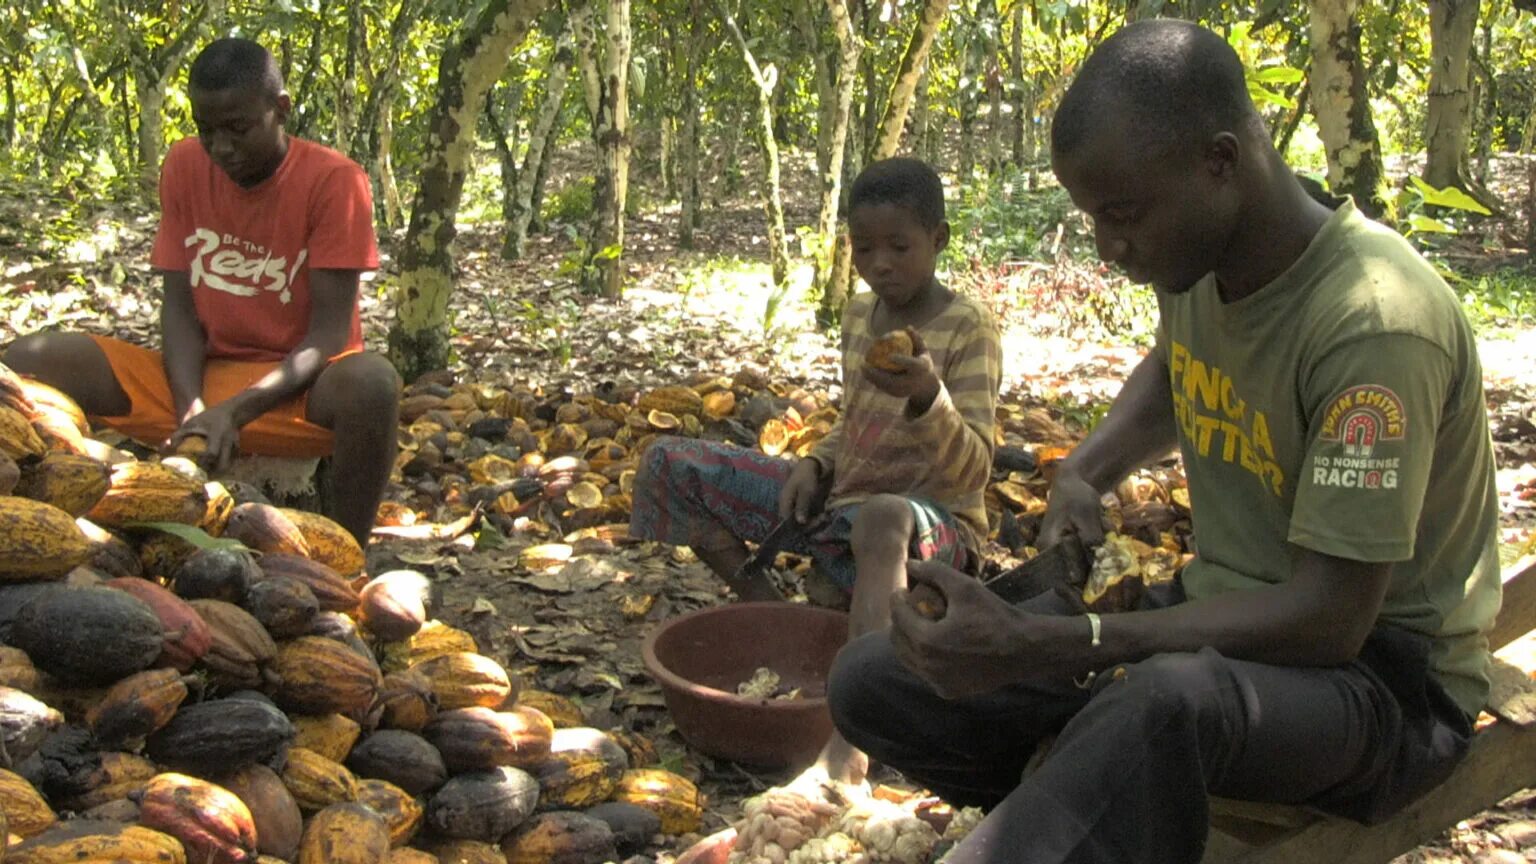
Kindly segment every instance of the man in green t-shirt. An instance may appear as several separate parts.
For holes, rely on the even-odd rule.
[[[893,596],[893,628],[849,644],[834,667],[828,693],[835,722],[851,743],[957,802],[993,808],[946,862],[1198,862],[1208,833],[1208,795],[1312,805],[1366,822],[1386,817],[1440,782],[1463,756],[1486,691],[1486,635],[1500,602],[1493,461],[1474,337],[1450,289],[1401,237],[1363,217],[1350,201],[1332,210],[1308,196],[1275,150],[1246,90],[1242,64],[1223,38],[1190,23],[1154,20],[1126,27],[1095,50],[1063,99],[1052,128],[1053,167],[1076,204],[1093,219],[1099,255],[1158,291],[1161,313],[1156,347],[1130,375],[1103,422],[1058,468],[1040,542],[1045,546],[1069,532],[1100,540],[1100,497],[1132,470],[1179,447],[1188,478],[1198,553],[1174,585],[1150,592],[1141,609],[1117,614],[1077,614],[1051,594],[1011,608],[974,581],[930,562],[908,564],[910,592]],[[1044,763],[1020,780],[1039,741],[1057,735]],[[941,592],[946,612],[922,614],[917,594]]]

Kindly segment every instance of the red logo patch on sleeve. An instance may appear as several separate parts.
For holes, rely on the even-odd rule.
[[[1404,439],[1406,434],[1406,417],[1401,400],[1391,389],[1377,385],[1361,385],[1346,389],[1331,400],[1326,409],[1322,425],[1318,435],[1318,440],[1339,442],[1346,456],[1368,459],[1379,442]]]

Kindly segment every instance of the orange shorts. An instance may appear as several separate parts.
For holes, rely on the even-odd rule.
[[[111,338],[92,335],[92,339],[105,354],[121,387],[131,400],[131,413],[120,417],[97,417],[96,421],[148,446],[159,447],[179,425],[161,353]],[[307,391],[269,411],[239,430],[239,448],[243,453],[288,458],[311,458],[329,455],[333,448],[332,431],[306,420]],[[251,362],[213,359],[205,363],[203,398],[205,405],[217,404],[248,388],[281,364],[276,362]]]

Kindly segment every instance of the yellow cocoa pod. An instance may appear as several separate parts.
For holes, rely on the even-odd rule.
[[[392,847],[404,846],[415,836],[423,821],[424,811],[419,801],[399,787],[384,780],[369,779],[359,781],[359,793],[358,802],[377,812],[384,820],[387,826]]]
[[[92,522],[110,528],[121,527],[130,522],[174,522],[197,526],[207,514],[207,494],[204,483],[158,463],[128,462],[113,467],[110,490],[87,514]]]
[[[0,583],[58,578],[86,561],[92,553],[92,545],[70,514],[52,505],[16,496],[0,496]]]
[[[515,704],[537,709],[549,718],[557,729],[586,726],[586,720],[580,707],[572,700],[564,696],[547,691],[535,690],[520,690]]]
[[[669,835],[678,835],[696,831],[701,823],[705,800],[693,782],[672,772],[661,769],[631,769],[622,775],[611,800],[633,804],[652,811],[660,818],[662,832]]]
[[[364,568],[365,558],[363,550],[353,535],[336,522],[323,515],[291,508],[279,508],[280,512],[288,518],[300,532],[309,548],[308,557],[332,568],[340,575],[349,579],[359,574]]]
[[[52,453],[41,460],[25,467],[13,493],[17,495],[50,504],[76,517],[85,514],[105,495],[110,485],[111,471],[107,465],[90,457],[60,453]]]
[[[431,846],[431,851],[442,864],[507,864],[507,860],[500,848],[492,844],[469,840],[451,840]]]
[[[686,415],[698,416],[703,410],[703,399],[693,388],[680,385],[674,385],[655,389],[641,395],[635,406],[636,412],[643,417],[653,411],[661,411],[680,417]]]
[[[123,861],[138,864],[186,864],[187,859],[181,842],[170,835],[145,827],[98,820],[81,819],[62,822],[12,848],[5,857],[9,864],[64,864],[71,861],[80,864],[118,864]]]
[[[392,849],[387,860],[387,864],[438,864],[438,857],[427,852],[412,848],[406,847]]]
[[[7,404],[0,403],[0,452],[19,462],[32,458],[44,456],[48,452],[48,448],[26,415]]]
[[[409,639],[386,644],[380,653],[381,666],[385,672],[403,671],[414,665],[448,654],[459,652],[477,652],[478,648],[471,634],[436,620],[426,622],[420,630]]]
[[[537,815],[521,826],[503,841],[502,848],[510,864],[543,864],[556,861],[589,862],[617,860],[616,840],[610,826],[601,820],[579,812],[559,811]]]
[[[24,838],[38,834],[58,821],[56,815],[40,793],[25,779],[11,771],[0,768],[0,810],[7,815],[9,832]]]
[[[120,752],[105,752],[100,755],[100,765],[86,776],[82,785],[86,787],[82,793],[59,803],[64,809],[82,811],[139,793],[149,781],[159,773],[157,767],[148,759],[132,754]]]
[[[292,747],[288,752],[288,757],[281,775],[283,781],[302,811],[309,812],[320,811],[334,804],[355,801],[359,793],[358,781],[351,771],[342,765],[303,747]]]
[[[307,749],[335,762],[343,763],[360,736],[361,728],[357,721],[338,713],[315,716],[290,716],[295,730],[293,746]]]
[[[298,864],[384,864],[388,859],[390,847],[388,828],[383,818],[369,808],[361,804],[349,802],[331,805],[322,810],[311,819],[305,829],[299,853]]]
[[[420,675],[428,681],[437,698],[440,709],[446,711],[475,706],[497,709],[516,695],[516,689],[506,671],[499,663],[481,654],[468,652],[454,652],[414,665],[409,671]]]

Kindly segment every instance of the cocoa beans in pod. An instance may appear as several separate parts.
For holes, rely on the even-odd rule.
[[[164,646],[163,624],[148,604],[124,592],[105,588],[84,588],[61,592],[46,592],[26,605],[13,623],[9,643],[27,652],[40,669],[68,684],[107,684],[150,666],[160,655]]]
[[[536,781],[529,774],[514,768],[502,767],[490,771],[461,773],[453,777],[431,797],[427,810],[427,821],[433,830],[446,837],[495,843],[520,825],[537,807],[538,789]]]
[[[257,831],[251,812],[239,797],[225,788],[203,780],[176,773],[164,773],[151,778],[139,799],[140,821],[144,826],[164,832],[180,840],[190,859],[201,864],[243,864],[254,861],[258,854]]]
[[[139,741],[169,723],[189,693],[187,686],[179,670],[167,668],[150,670],[134,674],[116,683],[86,714],[86,722],[99,743],[108,748],[120,748]]]
[[[395,730],[380,730],[370,735],[355,746],[346,759],[346,764],[356,775],[364,778],[385,780],[413,795],[423,794],[443,784],[448,778],[447,768],[438,749],[420,736],[410,732]]]
[[[177,594],[185,599],[213,599],[241,605],[251,585],[260,579],[262,574],[253,556],[244,551],[229,549],[206,549],[195,552],[184,560],[175,571],[173,587]]]
[[[281,553],[307,557],[311,553],[308,544],[300,530],[284,512],[270,505],[255,503],[242,503],[233,508],[222,536],[238,540],[248,547],[264,553]]]
[[[297,804],[277,773],[265,765],[253,764],[220,779],[220,784],[238,796],[248,809],[255,825],[259,852],[291,862],[297,854],[303,831],[302,815]]]
[[[280,776],[302,811],[309,812],[321,810],[333,804],[356,800],[359,789],[355,776],[341,764],[301,747],[291,747]]]
[[[422,574],[408,569],[385,572],[367,583],[360,593],[359,614],[360,622],[379,639],[390,641],[408,639],[420,630],[430,616],[432,583]]]
[[[156,666],[169,667],[183,672],[187,671],[206,654],[212,645],[212,635],[207,624],[192,606],[169,590],[150,580],[134,577],[123,577],[106,581],[105,587],[126,592],[147,604],[154,612],[160,622],[164,639],[161,651],[155,662]]]
[[[534,709],[517,708],[507,712],[496,712],[482,706],[443,712],[425,731],[424,737],[439,750],[450,773],[455,774],[465,771],[481,771],[503,766],[528,767],[536,765],[549,754],[554,729],[548,718]]]
[[[261,572],[268,577],[284,576],[295,579],[305,584],[315,596],[321,611],[352,613],[358,608],[359,596],[351,584],[336,571],[322,563],[297,555],[281,553],[270,553],[262,556],[260,563]]]
[[[616,859],[617,852],[614,834],[605,822],[578,812],[556,811],[535,816],[502,842],[502,849],[510,864],[597,864]]]
[[[321,637],[305,636],[284,644],[267,670],[268,690],[278,705],[286,710],[312,714],[341,713],[356,717],[364,715],[373,704],[382,680],[377,667],[340,643]]]
[[[207,777],[229,772],[251,764],[268,761],[287,747],[295,732],[288,718],[274,706],[252,699],[221,699],[182,707],[166,726],[149,737],[146,751],[155,761],[182,772]]]
[[[355,802],[347,802],[326,807],[312,818],[305,829],[298,858],[298,864],[386,864],[390,848],[388,828],[383,818],[366,806]]]
[[[460,652],[441,656],[413,666],[410,671],[419,674],[427,680],[437,697],[440,709],[447,711],[476,706],[496,709],[516,697],[515,689],[505,669],[493,659],[477,653]]]

